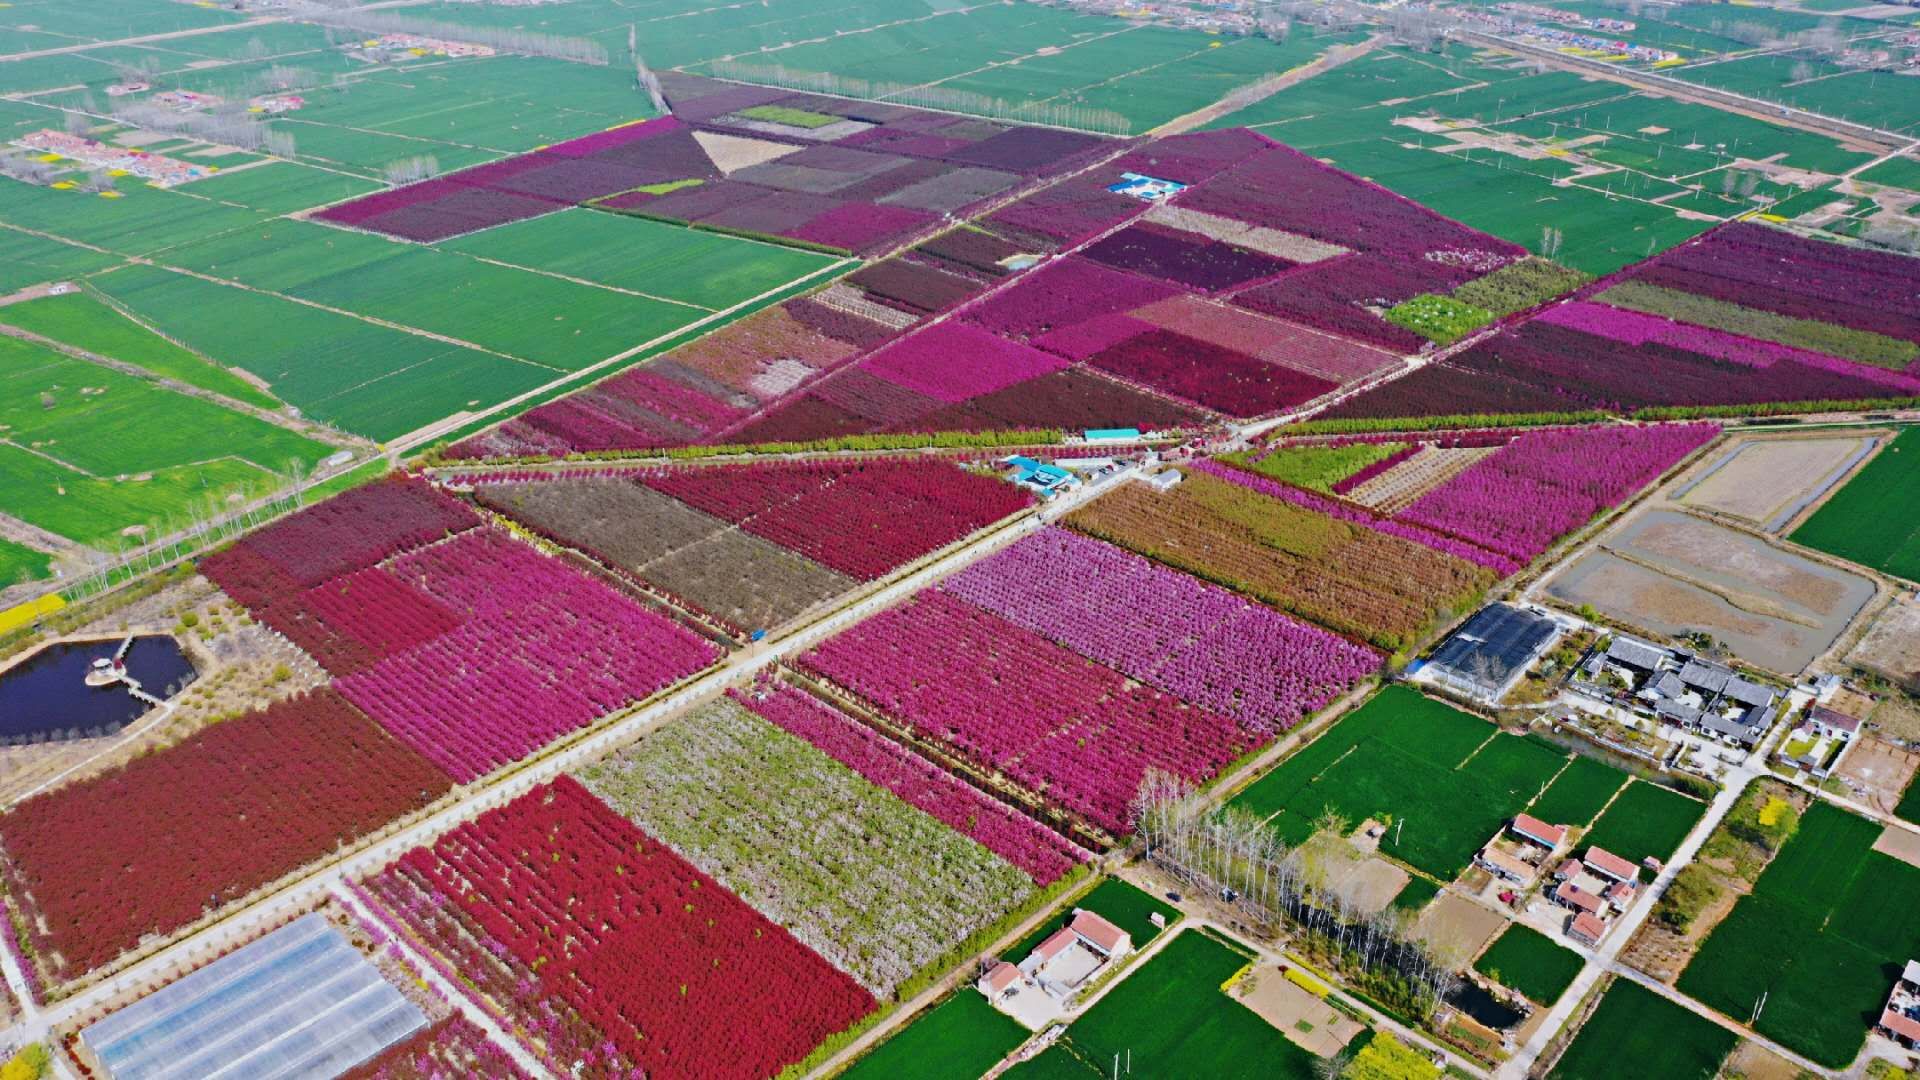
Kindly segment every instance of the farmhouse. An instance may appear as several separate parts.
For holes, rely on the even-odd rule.
[[[1633,863],[1596,846],[1590,847],[1582,861],[1585,866],[1596,874],[1614,881],[1631,883],[1637,881],[1637,868]]]
[[[1567,932],[1569,937],[1590,947],[1597,947],[1608,928],[1608,924],[1593,915],[1582,912],[1575,916],[1570,923]]]
[[[1908,960],[1900,977],[1896,983],[1875,1029],[1877,1033],[1896,1042],[1910,1050],[1920,1048],[1920,961]]]
[[[1531,883],[1537,873],[1537,867],[1516,855],[1498,848],[1490,843],[1475,856],[1475,863],[1501,879],[1523,885]]]
[[[1659,721],[1745,749],[1756,748],[1778,717],[1778,693],[1772,687],[1744,678],[1730,668],[1680,650],[1666,649],[1626,635],[1617,635],[1604,655],[1589,662],[1584,671],[1587,682],[1575,686],[1590,695],[1626,703]],[[1599,680],[1604,673],[1629,686],[1631,700],[1618,696]]]
[[[1068,998],[1097,974],[1133,952],[1130,934],[1099,914],[1085,909],[1075,909],[1069,922],[1044,939],[1016,964],[997,958],[986,961],[974,986],[997,1008],[1035,1030],[1060,1014]]]
[[[1843,742],[1852,740],[1858,733],[1861,720],[1822,706],[1815,706],[1809,711],[1802,728],[1819,737]]]
[[[1522,813],[1513,818],[1508,830],[1522,839],[1542,847],[1549,855],[1563,842],[1568,831],[1566,826],[1551,825],[1528,814]]]
[[[1598,847],[1590,847],[1582,859],[1566,859],[1556,868],[1553,876],[1559,882],[1552,895],[1553,902],[1574,912],[1567,926],[1567,935],[1592,947],[1606,931],[1610,919],[1628,908],[1638,893],[1637,869],[1631,862]]]

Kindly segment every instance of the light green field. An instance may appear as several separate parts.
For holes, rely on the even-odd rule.
[[[27,233],[0,228],[0,293],[10,293],[27,286],[73,278],[114,265],[119,261],[116,257]]]
[[[450,252],[300,221],[277,220],[168,252],[164,262],[223,279],[430,332],[514,357],[574,371],[698,320],[703,310],[477,260]]]
[[[155,268],[135,266],[91,279],[96,287],[161,330],[221,364],[242,368],[270,384],[273,393],[311,418],[384,442],[453,414],[491,405],[560,378],[562,369],[511,360],[304,305]]]
[[[127,526],[160,524],[223,501],[231,494],[261,494],[277,486],[276,473],[296,462],[308,468],[333,451],[330,446],[202,400],[165,390],[148,381],[60,355],[45,347],[0,337],[0,505],[22,520],[87,544],[105,543]]]
[[[92,296],[77,292],[0,307],[0,322],[106,358],[131,364],[161,376],[269,410],[280,408],[280,402],[244,379],[154,333]]]
[[[291,213],[350,199],[379,189],[380,185],[369,179],[287,161],[280,161],[218,175],[199,181],[180,189],[189,194],[269,213]]]
[[[51,558],[47,553],[0,538],[0,588],[45,578],[50,574]]]
[[[733,305],[834,264],[837,260],[829,256],[627,216],[582,209],[574,209],[492,228],[443,243],[441,248],[717,310]]]
[[[1571,168],[1557,159],[1530,161],[1490,151],[1440,151],[1453,143],[1392,122],[1431,110],[1441,116],[1507,125],[1556,109],[1560,115],[1628,94],[1617,86],[1558,73],[1535,75],[1517,66],[1488,63],[1466,49],[1456,47],[1436,56],[1389,48],[1324,73],[1214,122],[1211,127],[1247,126],[1495,235],[1540,251],[1545,229],[1557,229],[1564,238],[1556,260],[1590,273],[1606,273],[1693,236],[1711,223],[1680,218],[1674,209],[1645,201],[1674,190],[1670,184],[1657,191],[1621,172],[1562,186],[1553,182],[1571,176]]]

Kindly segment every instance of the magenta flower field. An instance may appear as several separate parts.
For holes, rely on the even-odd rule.
[[[1106,543],[1064,529],[1050,528],[1020,541],[947,580],[940,589],[1041,634],[1123,674],[1263,731],[1283,731],[1378,669],[1383,659],[1378,652]]]
[[[417,578],[419,585],[466,621],[457,629],[338,681],[343,695],[461,783],[471,780],[712,664],[720,651],[688,630],[528,546],[489,530],[476,532],[396,563],[397,575]]]
[[[1523,434],[1502,449],[1417,501],[1400,516],[1405,520],[1441,530],[1526,563],[1547,549],[1554,541],[1645,486],[1719,433],[1715,423],[1640,427],[1603,427]]]
[[[1035,793],[1110,833],[1126,832],[1128,806],[1148,768],[1201,782],[1269,737],[1265,732],[1145,686],[999,616],[937,590],[925,592],[834,637],[801,658],[801,666],[899,718],[921,736],[943,742],[984,770],[1001,772]]]

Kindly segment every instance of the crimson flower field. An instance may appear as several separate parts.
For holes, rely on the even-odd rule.
[[[170,933],[437,798],[451,786],[447,775],[359,713],[339,695],[324,689],[209,728],[170,749],[138,758],[114,771],[60,787],[20,804],[0,818],[0,843],[6,850],[10,891],[23,904],[36,957],[53,983],[67,981],[135,947],[143,937]]]
[[[563,777],[448,833],[430,848],[416,849],[370,883],[370,890],[403,926],[448,960],[475,991],[506,1012],[551,1062],[581,1062],[600,1075],[626,1075],[637,1069],[658,1077],[716,1076],[758,1080],[805,1056],[814,1045],[874,1009],[875,1001],[862,987],[705,874],[627,821],[570,778]]]

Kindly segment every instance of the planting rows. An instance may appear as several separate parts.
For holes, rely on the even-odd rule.
[[[1406,442],[1383,436],[1271,449],[1224,458],[1242,470],[1365,502],[1396,528],[1421,530],[1410,535],[1505,573],[1526,565],[1560,538],[1639,491],[1718,434],[1717,424],[1692,424],[1545,429],[1515,433],[1495,431],[1461,433],[1428,442]],[[1282,498],[1334,506],[1331,501],[1242,473],[1223,472],[1216,462],[1204,467]],[[1332,483],[1315,483],[1330,463],[1372,462]]]
[[[711,664],[719,651],[690,632],[604,584],[493,529],[471,529],[480,519],[464,505],[418,480],[400,478],[358,488],[275,524],[202,561],[201,572],[338,676],[340,693],[459,782],[467,782]]]
[[[806,693],[789,685],[773,684],[738,700],[768,721],[806,741],[866,779],[987,848],[1044,887],[1059,879],[1082,859],[1078,851],[1056,833],[1010,807],[991,798],[903,746]]]
[[[1228,715],[1256,729],[1278,732],[1318,710],[1381,665],[1381,656],[1372,650],[1105,543],[1063,529],[1047,529],[981,561],[941,585],[942,590],[1043,635],[1091,659],[1204,708]]]
[[[612,810],[571,778],[562,777],[447,833],[430,848],[415,849],[369,883],[369,889],[409,932],[425,942],[479,998],[508,1015],[512,1026],[563,1073],[577,1062],[595,1075],[767,1077],[805,1056],[819,1042],[872,1010],[876,1002],[866,990],[710,877]]]
[[[460,628],[340,680],[340,692],[461,782],[469,781],[667,686],[715,661],[717,648],[606,585],[489,529],[402,557],[394,570],[466,617]]]
[[[1463,557],[1479,553],[1469,545],[1337,505],[1320,497],[1223,466],[1195,469],[1174,489],[1162,493],[1140,484],[1128,485],[1069,515],[1066,522],[1077,529],[1385,649],[1400,649],[1413,643],[1442,612],[1465,610],[1496,577],[1495,571]]]
[[[1035,633],[940,590],[932,590],[856,625],[803,656],[800,666],[889,713],[924,738],[937,741],[984,773],[997,772],[1100,829],[1116,834],[1127,832],[1129,806],[1147,770],[1158,769],[1198,783],[1272,736],[1269,732],[1139,684]]]
[[[641,369],[544,406],[455,448],[472,457],[815,439],[860,432],[973,430],[1026,427],[1191,427],[1212,413],[1245,419],[1293,409],[1383,370],[1426,341],[1375,313],[1402,301],[1472,283],[1512,263],[1523,252],[1243,129],[1165,137],[1016,200],[985,217],[851,275],[822,291],[760,313]],[[809,147],[732,175],[729,185],[758,169],[792,183],[820,183],[823,175],[873,166],[838,143]],[[710,183],[641,199],[645,213],[739,215],[771,228],[756,202],[735,206]],[[1125,174],[1148,175],[1188,185],[1158,205],[1119,192]]]
[[[481,502],[512,516],[551,539],[583,551],[603,563],[629,573],[691,609],[715,617],[736,632],[778,626],[819,603],[855,587],[854,580],[629,479],[609,476],[482,484],[476,491]]]
[[[324,690],[209,727],[182,743],[21,803],[0,818],[10,889],[25,909],[33,953],[51,981],[65,981],[114,959],[149,935],[166,935],[438,797],[451,786],[442,771],[358,713],[336,693]]]
[[[944,959],[957,944],[1000,918],[1034,892],[1034,880],[997,855],[866,779],[801,738],[784,732],[730,697],[710,704],[580,774],[586,785],[648,834],[658,838],[881,997],[919,970]]]
[[[1894,401],[1920,397],[1920,372],[1911,371],[1920,343],[1920,259],[1810,239],[1758,224],[1735,222],[1584,288],[1572,302],[1550,307],[1441,363],[1342,403],[1325,413],[1327,419],[1361,420],[1482,414],[1676,411],[1765,412],[1797,405],[1803,412],[1820,403]]]

